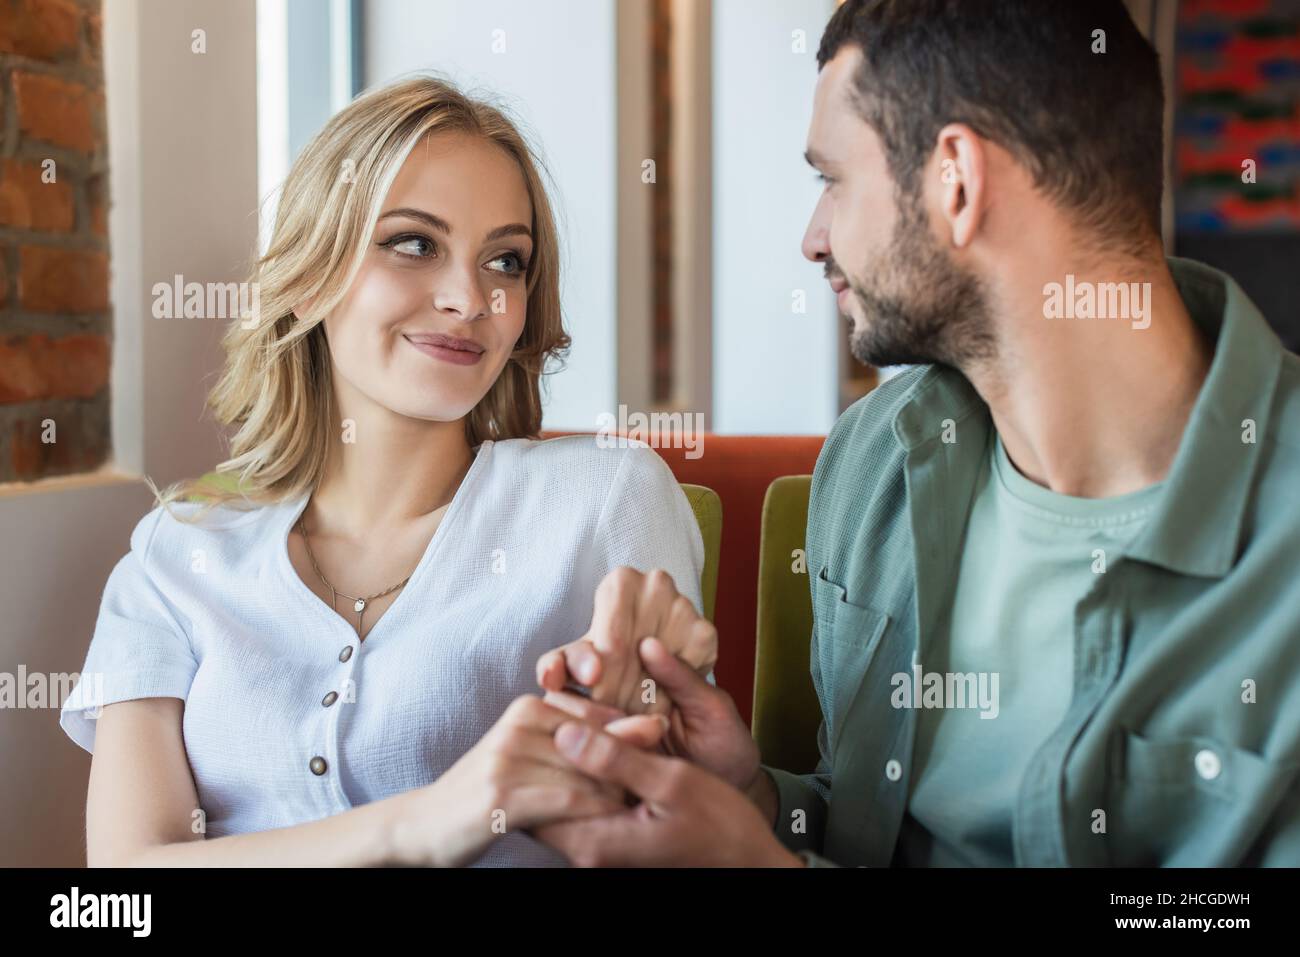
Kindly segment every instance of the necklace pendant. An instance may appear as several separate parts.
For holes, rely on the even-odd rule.
[[[354,605],[354,610],[359,613],[364,611],[366,604],[365,599],[357,599]]]

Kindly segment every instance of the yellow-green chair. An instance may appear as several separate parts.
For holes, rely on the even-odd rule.
[[[722,523],[722,507],[720,498],[717,493],[708,487],[686,483],[678,483],[691,506],[700,529],[704,544],[705,558],[701,581],[701,591],[705,617],[713,622],[719,569]]]
[[[822,715],[810,674],[810,643],[813,621],[809,580],[805,554],[805,539],[811,475],[777,477],[766,491],[761,517],[755,671],[752,730],[765,764],[796,773],[813,772],[819,759],[816,738]]]
[[[701,583],[701,590],[705,616],[712,622],[714,613],[718,577],[722,522],[721,500],[715,491],[704,486],[685,483],[679,484],[692,508],[702,535],[705,553],[705,559]],[[233,475],[214,472],[205,473],[201,482],[224,489],[232,489],[238,486]],[[195,501],[202,496],[192,496]]]

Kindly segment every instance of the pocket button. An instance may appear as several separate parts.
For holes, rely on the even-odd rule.
[[[1216,779],[1220,775],[1222,768],[1220,757],[1212,750],[1204,749],[1195,754],[1194,763],[1197,772],[1201,778],[1208,781]]]

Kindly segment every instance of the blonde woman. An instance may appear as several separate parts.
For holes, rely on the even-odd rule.
[[[130,551],[110,574],[80,682],[60,713],[65,732],[93,755],[87,810],[88,863],[177,865],[554,864],[563,860],[525,833],[532,826],[620,809],[623,796],[577,773],[554,749],[552,734],[572,714],[602,724],[614,715],[574,696],[536,690],[594,681],[596,697],[627,711],[640,710],[625,666],[603,673],[589,629],[597,585],[619,567],[663,568],[698,610],[703,548],[691,510],[665,464],[647,447],[600,449],[591,437],[538,441],[542,364],[568,346],[560,317],[556,229],[535,159],[503,113],[432,77],[417,77],[365,94],[335,116],[303,151],[284,184],[271,246],[259,263],[260,321],[232,323],[226,338],[227,365],[211,399],[218,418],[233,428],[231,457],[218,467],[240,491],[185,483],[168,489],[132,533]],[[673,650],[703,673],[711,670],[717,646],[712,628],[677,629]],[[660,718],[640,714],[617,722],[622,733],[648,747],[659,739]]]

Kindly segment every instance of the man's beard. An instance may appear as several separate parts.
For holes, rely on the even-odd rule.
[[[878,263],[864,272],[872,277],[870,288],[843,274],[861,309],[862,321],[856,323],[850,339],[850,353],[861,362],[877,366],[936,363],[962,368],[993,357],[996,350],[986,297],[978,278],[960,267],[934,241],[920,206],[920,199],[914,194],[898,198],[899,215],[891,242]]]

